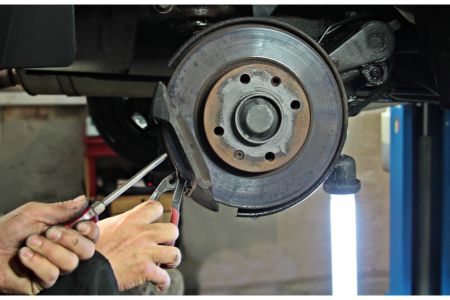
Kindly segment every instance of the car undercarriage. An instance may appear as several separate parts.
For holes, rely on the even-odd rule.
[[[219,210],[219,203],[237,208],[237,216],[256,217],[279,212],[303,200],[322,184],[332,170],[345,142],[348,118],[357,115],[371,103],[428,103],[450,108],[450,29],[449,8],[436,6],[387,6],[197,5],[150,5],[142,6],[9,6],[0,10],[0,88],[19,85],[30,95],[51,94],[87,97],[90,114],[103,138],[117,153],[139,165],[146,164],[163,151],[167,151],[180,176],[187,180],[186,195],[211,210]]]

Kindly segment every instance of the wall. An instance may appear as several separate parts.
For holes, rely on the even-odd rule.
[[[85,107],[49,107],[45,106],[37,107],[30,106],[22,107],[7,106],[1,107],[0,138],[0,212],[4,213],[28,201],[35,200],[52,202],[70,199],[83,193],[83,185],[84,167],[83,162],[84,148],[82,142],[83,127],[85,115]]]

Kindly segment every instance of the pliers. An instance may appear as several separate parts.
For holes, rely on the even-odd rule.
[[[65,225],[67,227],[72,228],[79,222],[85,220],[90,220],[96,222],[98,221],[98,216],[105,210],[107,205],[108,205],[116,199],[144,176],[155,168],[167,158],[167,154],[164,153],[131,178],[130,180],[102,200],[98,200],[86,208],[79,217],[76,218]],[[173,191],[171,214],[171,223],[177,226],[179,222],[181,202],[184,195],[184,190],[186,181],[178,177],[177,173],[173,172],[162,180],[150,197],[150,200],[157,201],[164,192]]]
[[[157,201],[164,192],[173,191],[172,203],[171,212],[171,218],[170,222],[178,227],[179,222],[181,202],[183,198],[184,194],[185,182],[182,178],[178,177],[176,172],[173,172],[162,180],[150,197],[150,201],[151,200]]]

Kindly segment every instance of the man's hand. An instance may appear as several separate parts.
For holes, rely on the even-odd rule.
[[[103,220],[98,223],[100,231],[100,238],[96,245],[96,249],[108,259],[111,265],[121,291],[135,287],[146,282],[153,282],[160,290],[164,290],[168,288],[170,284],[170,278],[167,272],[158,266],[163,264],[170,268],[174,268],[178,266],[181,260],[181,254],[178,248],[164,245],[174,242],[178,236],[178,227],[169,223],[157,223],[151,224],[160,218],[163,212],[163,207],[158,201],[147,201],[127,212],[120,215]]]
[[[80,214],[86,207],[88,203],[83,195],[73,200],[64,202],[47,204],[43,203],[30,202],[16,209],[0,218],[0,291],[4,293],[37,294],[43,289],[52,286],[56,281],[60,274],[71,272],[77,267],[79,260],[90,259],[95,251],[95,242],[98,238],[98,228],[94,222],[87,221],[81,222],[73,229],[53,225],[65,224]]]

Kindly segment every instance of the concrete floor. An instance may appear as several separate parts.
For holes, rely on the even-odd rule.
[[[331,292],[328,198],[319,188],[315,193],[298,205],[282,213],[257,219],[239,219],[234,216],[235,211],[224,206],[220,213],[213,213],[192,202],[186,201],[183,210],[184,219],[182,236],[184,260],[180,270],[184,272],[186,291],[204,294],[327,294]],[[83,151],[82,138],[85,107],[7,107],[1,109],[0,134],[0,212],[6,212],[30,200],[57,201],[72,198],[82,193],[83,169]],[[364,294],[383,294],[387,291],[389,263],[388,259],[389,223],[388,174],[381,169],[380,147],[380,110],[366,112],[355,118],[351,118],[345,153],[352,155],[357,161],[358,175],[363,185],[357,201],[358,233],[359,293]]]

